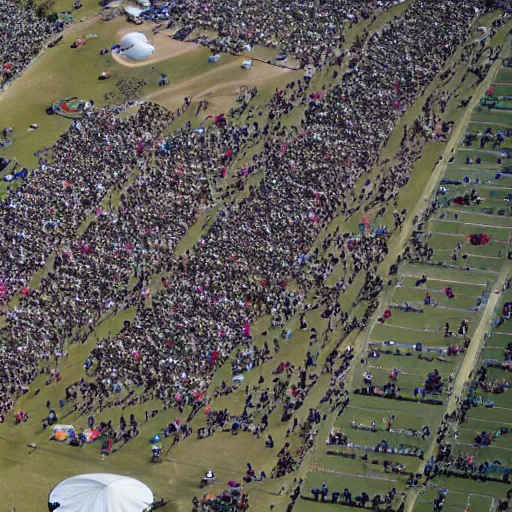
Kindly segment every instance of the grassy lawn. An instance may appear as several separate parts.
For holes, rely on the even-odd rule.
[[[74,7],[74,0],[55,0],[49,12],[53,13],[70,12],[74,21],[81,20],[89,17],[98,13],[100,10],[99,2],[96,0],[81,0],[82,8],[75,10]],[[36,5],[42,4],[44,0],[35,0]]]
[[[496,78],[496,82],[500,84],[512,84],[512,68],[502,68],[499,72]]]

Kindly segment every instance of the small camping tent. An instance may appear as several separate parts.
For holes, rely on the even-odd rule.
[[[141,8],[130,5],[124,7],[124,9],[127,14],[133,17],[137,17],[140,16],[143,11]]]
[[[153,503],[153,495],[150,489],[143,483],[133,478],[118,475],[102,473],[78,475],[64,480],[51,491],[48,505],[50,509],[59,512],[142,512]]]
[[[65,425],[59,424],[53,426],[53,437],[55,440],[60,442],[68,440],[75,439],[76,437],[76,433],[75,428],[71,425]]]

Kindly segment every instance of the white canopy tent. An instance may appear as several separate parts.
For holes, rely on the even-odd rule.
[[[67,479],[58,484],[51,492],[49,496],[49,504],[61,504],[54,512],[144,512],[153,502],[153,494],[147,486],[138,480],[125,476],[103,473],[78,475]]]

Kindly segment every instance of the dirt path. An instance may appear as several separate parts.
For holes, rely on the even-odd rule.
[[[260,63],[255,63],[251,69],[247,71],[245,77],[235,80],[223,80],[219,81],[214,79],[221,76],[225,79],[229,77],[231,73],[237,71],[240,66],[241,59],[225,65],[221,68],[213,68],[200,75],[176,84],[161,89],[147,96],[146,99],[164,104],[176,98],[182,99],[184,95],[190,97],[193,101],[203,99],[221,93],[228,96],[232,95],[233,91],[241,85],[260,85],[268,81],[279,77],[286,74],[291,74],[290,80],[295,79],[294,73],[299,73],[286,68],[281,68]],[[214,81],[214,85],[207,86]]]
[[[455,409],[455,397],[462,394],[465,385],[469,378],[469,375],[476,364],[482,348],[484,336],[488,329],[494,311],[496,307],[501,294],[494,292],[490,297],[486,306],[481,320],[474,334],[461,366],[454,384],[453,393],[447,405],[447,412],[450,413]],[[500,288],[504,282],[512,272],[512,264],[507,259],[501,271],[496,284],[496,288]]]

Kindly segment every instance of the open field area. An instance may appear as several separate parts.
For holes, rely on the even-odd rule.
[[[142,8],[134,2],[101,7],[95,0],[13,3],[0,0],[0,30],[9,23],[12,36],[0,32],[0,333],[0,511],[161,512],[327,512],[337,508],[389,512],[512,511],[512,390],[512,21],[510,13],[500,2],[441,0],[435,10],[426,0],[324,2],[321,9],[308,4],[156,2]],[[106,473],[137,479],[148,487],[139,492],[132,480],[119,494],[103,475],[88,499],[73,486],[68,497],[58,484],[77,475]]]

